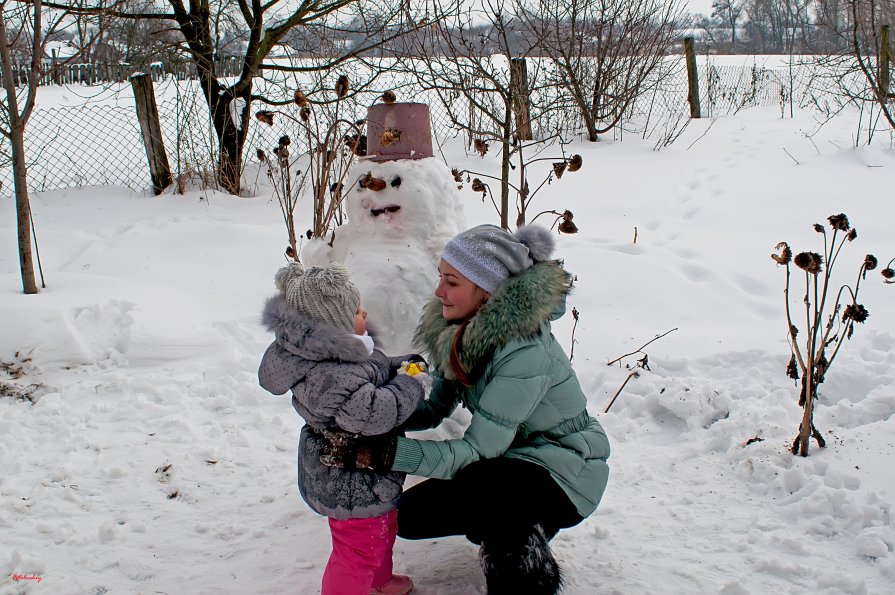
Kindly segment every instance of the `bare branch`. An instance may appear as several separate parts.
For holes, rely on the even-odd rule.
[[[641,353],[644,348],[655,341],[666,336],[672,332],[678,330],[678,326],[672,329],[661,334],[657,335],[652,339],[641,346],[641,347],[634,351],[623,355],[607,363],[607,365],[611,365],[618,362],[623,359],[632,355],[636,354]]]
[[[604,413],[608,413],[608,412],[615,401],[630,379],[639,377],[639,370],[632,370],[627,377],[610,401],[606,408],[605,407]]]

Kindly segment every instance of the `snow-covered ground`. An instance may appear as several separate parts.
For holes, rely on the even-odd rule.
[[[857,119],[844,112],[813,137],[817,117],[808,111],[781,120],[778,108],[755,108],[716,121],[694,121],[674,146],[659,152],[637,137],[572,147],[584,156],[584,169],[555,181],[535,197],[532,210],[571,209],[581,233],[558,238],[558,253],[578,278],[570,304],[581,313],[574,335],[574,362],[595,414],[613,439],[610,484],[599,510],[582,524],[559,534],[552,544],[567,576],[566,594],[793,593],[890,593],[895,579],[895,473],[890,459],[895,440],[895,293],[874,270],[862,284],[861,299],[872,315],[837,357],[820,392],[816,421],[828,444],[802,459],[787,451],[800,422],[796,388],[784,372],[789,357],[783,299],[784,272],[769,257],[778,241],[787,240],[797,250],[823,250],[812,225],[835,213],[846,212],[860,237],[841,251],[838,282],[852,284],[866,252],[886,262],[895,255],[894,152],[889,133],[877,133],[873,147],[852,148]],[[5,391],[31,395],[33,401],[0,396],[0,592],[37,594],[168,593],[315,593],[330,548],[327,524],[301,501],[295,486],[295,449],[301,422],[286,398],[272,397],[257,386],[256,367],[270,338],[258,323],[262,303],[273,291],[273,272],[284,263],[285,232],[278,207],[268,196],[237,198],[217,193],[154,197],[108,187],[44,193],[31,196],[46,287],[38,296],[21,295],[12,199],[0,198],[0,380]],[[420,595],[484,594],[476,548],[460,538],[397,543],[396,568],[413,576]],[[609,413],[602,413],[641,354],[605,364],[671,329],[677,329],[645,348],[651,369],[628,381]],[[464,207],[468,224],[497,221],[491,206],[467,189]],[[449,146],[450,165],[479,170],[494,167]],[[568,314],[553,331],[571,349],[574,322]]]

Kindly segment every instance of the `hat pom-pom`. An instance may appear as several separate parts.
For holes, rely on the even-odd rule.
[[[514,235],[518,241],[528,247],[532,259],[536,262],[546,261],[550,258],[555,248],[555,239],[553,234],[546,228],[536,225],[526,225],[518,228]]]
[[[346,289],[351,283],[349,270],[345,266],[340,263],[332,263],[324,267],[314,269],[314,279],[318,288],[323,295],[331,297],[342,295]]]
[[[286,292],[289,285],[304,274],[304,267],[299,263],[292,263],[279,269],[275,275],[275,287],[282,292]]]

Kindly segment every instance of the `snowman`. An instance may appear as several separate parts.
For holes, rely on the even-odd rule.
[[[354,185],[346,200],[347,223],[337,227],[331,247],[328,240],[314,240],[302,250],[302,261],[310,266],[341,262],[350,270],[352,279],[361,291],[363,307],[368,311],[370,324],[374,330],[378,348],[390,354],[413,352],[412,339],[423,306],[432,296],[438,277],[438,265],[442,248],[453,236],[465,229],[465,222],[456,181],[445,165],[434,158],[428,105],[419,103],[381,103],[369,107],[367,121],[367,154],[352,166],[348,179]]]

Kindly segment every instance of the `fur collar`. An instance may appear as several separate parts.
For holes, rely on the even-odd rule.
[[[365,361],[370,357],[364,344],[356,335],[317,322],[299,313],[288,305],[283,296],[277,295],[268,299],[262,313],[262,322],[268,330],[275,333],[277,342],[287,351],[305,359],[315,361],[334,359],[351,362]]]
[[[525,271],[506,280],[470,320],[462,338],[459,352],[461,361],[474,379],[479,376],[493,355],[512,340],[529,338],[538,334],[543,324],[552,319],[555,312],[562,310],[571,286],[571,277],[556,260],[537,263]],[[442,307],[439,298],[433,298],[424,309],[414,340],[417,347],[425,349],[435,367],[450,381],[455,377],[450,365],[451,344],[461,324],[445,320],[442,315]]]

